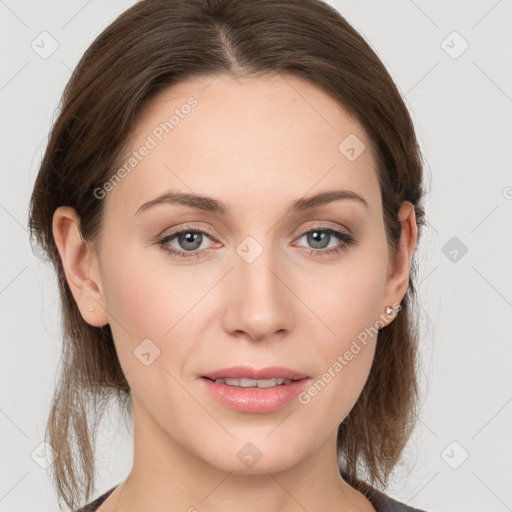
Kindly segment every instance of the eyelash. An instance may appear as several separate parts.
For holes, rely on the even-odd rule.
[[[347,250],[349,246],[355,244],[356,240],[350,235],[342,231],[327,227],[318,226],[303,232],[299,235],[299,239],[308,234],[314,232],[321,232],[333,235],[341,240],[342,244],[330,249],[324,249],[302,248],[309,255],[322,258],[325,256],[329,256],[340,253]],[[179,259],[189,259],[202,257],[202,251],[197,250],[191,251],[184,251],[176,250],[167,244],[182,233],[198,233],[213,238],[207,231],[189,227],[185,227],[166,235],[157,241],[157,245],[159,245],[161,249],[165,251],[170,255]]]

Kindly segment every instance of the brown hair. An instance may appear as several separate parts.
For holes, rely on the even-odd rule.
[[[31,197],[29,226],[32,235],[47,253],[56,270],[62,304],[63,348],[61,375],[53,397],[46,429],[46,439],[59,455],[52,467],[60,504],[62,499],[72,508],[89,497],[95,486],[94,446],[99,418],[113,394],[130,409],[130,389],[118,360],[109,324],[101,328],[90,326],[83,319],[68,286],[52,232],[52,217],[58,206],[69,205],[78,212],[83,240],[94,241],[100,232],[104,202],[96,198],[93,191],[104,184],[114,172],[138,116],[157,93],[187,78],[223,73],[239,77],[283,72],[305,79],[331,96],[361,123],[372,144],[381,191],[386,232],[391,255],[398,245],[402,229],[397,214],[402,201],[410,201],[415,207],[418,235],[424,221],[421,156],[410,115],[390,75],[369,45],[335,9],[318,0],[143,0],[123,13],[101,33],[83,55],[64,91],[59,114],[53,127]],[[399,315],[380,331],[374,361],[367,381],[359,399],[339,429],[338,440],[341,473],[355,486],[362,467],[372,483],[386,484],[411,433],[417,409],[416,351],[417,347],[417,322],[412,307],[416,292],[413,284],[416,267],[413,259],[409,284]]]

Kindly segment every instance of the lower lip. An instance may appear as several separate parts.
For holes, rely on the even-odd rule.
[[[247,388],[231,386],[225,384],[217,383],[206,378],[201,378],[205,383],[207,389],[214,398],[227,407],[241,412],[252,413],[263,413],[276,411],[293,401],[298,395],[305,388],[308,378],[306,378],[282,385],[268,388]]]

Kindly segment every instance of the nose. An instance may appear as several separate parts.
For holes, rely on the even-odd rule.
[[[292,291],[294,284],[289,282],[291,278],[284,265],[272,254],[272,250],[266,249],[253,261],[247,260],[237,254],[234,259],[234,267],[225,281],[223,291],[225,299],[223,320],[224,328],[229,334],[254,341],[281,337],[292,330],[294,323],[294,313],[297,301]]]

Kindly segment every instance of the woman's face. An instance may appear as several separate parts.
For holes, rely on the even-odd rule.
[[[252,473],[282,470],[318,453],[333,455],[338,426],[354,405],[368,377],[377,341],[376,328],[391,322],[394,316],[384,315],[385,307],[399,303],[407,288],[408,256],[397,266],[389,257],[383,222],[381,195],[369,141],[361,126],[331,98],[305,81],[283,75],[237,80],[222,75],[183,82],[161,94],[140,119],[132,136],[124,170],[94,194],[106,204],[97,258],[90,267],[89,279],[98,285],[91,293],[102,306],[79,299],[84,316],[91,324],[110,324],[121,364],[132,391],[136,442],[150,452],[156,464],[181,454],[229,472]],[[209,381],[204,376],[241,377],[225,368],[241,366],[258,370],[276,366],[307,378],[278,388],[274,380],[255,384],[269,387],[258,391]],[[349,191],[352,197],[323,201],[331,192]],[[287,377],[283,369],[259,377]]]

